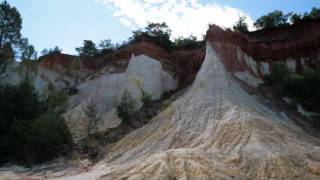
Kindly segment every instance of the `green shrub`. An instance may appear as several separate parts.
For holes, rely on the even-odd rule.
[[[98,123],[100,120],[100,118],[98,114],[98,110],[96,106],[93,101],[90,101],[84,110],[85,113],[88,118],[88,135],[92,134],[96,130]]]
[[[0,104],[1,108],[0,115],[0,137],[8,131],[17,119],[28,122],[32,121],[35,118],[42,112],[45,110],[44,104],[40,101],[36,92],[30,80],[26,79],[17,86],[12,86],[0,87]]]
[[[272,65],[271,71],[270,75],[266,75],[264,78],[265,84],[270,85],[280,85],[283,80],[289,73],[289,72],[285,64],[280,63],[276,63]]]
[[[246,16],[240,16],[238,21],[234,24],[233,29],[233,31],[238,32],[242,32],[244,33],[249,32],[248,27],[248,25],[246,21]]]
[[[168,50],[171,50],[173,44],[170,39],[171,35],[171,31],[167,25],[166,23],[150,23],[142,30],[140,29],[136,31],[133,31],[133,36],[130,41],[133,42],[138,42],[141,40],[150,40],[156,43],[164,48]]]
[[[288,24],[287,22],[290,15],[290,13],[288,14],[284,14],[282,11],[276,10],[272,12],[271,12],[266,15],[262,16],[256,20],[256,21],[254,24],[255,27],[259,29],[270,28],[274,28],[283,26],[287,26]]]
[[[272,66],[271,78],[272,80],[275,84],[281,83],[284,78],[289,74],[289,72],[285,64],[279,63],[277,63]]]
[[[118,117],[122,119],[123,121],[124,122],[130,125],[130,118],[132,115],[132,114],[136,112],[136,107],[135,109],[136,103],[136,102],[127,90],[122,94],[120,101],[116,107],[116,110]]]
[[[32,144],[33,149],[32,149],[35,154],[34,158],[35,162],[41,162],[49,160],[52,158],[67,154],[70,149],[72,142],[71,134],[64,120],[60,114],[55,112],[47,112],[36,119],[34,123],[32,128],[34,133],[33,139],[31,139],[30,144]]]
[[[64,90],[55,90],[55,89],[52,83],[50,82],[48,85],[48,92],[47,105],[48,111],[55,112],[61,112],[61,113],[65,112],[68,107],[68,102],[69,98],[68,93]]]
[[[0,104],[1,108],[0,115],[0,164],[10,162],[15,162],[24,164],[41,163],[49,160],[62,154],[65,154],[71,143],[71,136],[67,127],[59,112],[54,111],[50,111],[45,102],[41,101],[33,86],[31,81],[29,79],[25,79],[20,85],[16,86],[0,88]]]
[[[51,55],[55,55],[63,53],[62,52],[62,48],[61,50],[58,46],[54,46],[56,47],[48,49],[43,49],[41,52],[42,56]]]
[[[92,57],[98,54],[98,50],[95,43],[93,41],[89,40],[84,40],[83,43],[83,47],[76,48],[76,50],[79,54],[80,56],[87,57],[85,56],[89,57]]]
[[[279,96],[292,98],[296,103],[302,104],[305,109],[312,111],[316,111],[320,112],[320,83],[319,85],[320,79],[320,71],[316,71],[308,68],[306,68],[302,74],[290,74],[284,64],[275,64],[272,68],[271,74],[269,76],[265,76],[265,83],[268,85],[272,85],[276,90]]]
[[[148,105],[152,100],[152,95],[142,89],[141,92],[141,101],[142,101],[144,105]]]
[[[41,163],[49,160],[60,155],[67,153],[71,143],[72,142],[70,133],[64,121],[58,113],[47,113],[30,122],[26,122],[21,120],[16,120],[8,131],[1,139],[0,152],[1,150],[1,160],[5,162],[12,161],[25,164]]]
[[[144,105],[148,105],[152,100],[152,95],[147,92],[142,88],[141,83],[140,81],[136,81],[136,83],[139,89],[140,89],[141,95],[140,99],[143,103]]]
[[[271,86],[273,83],[272,78],[270,74],[265,75],[263,78],[265,86],[266,85]]]
[[[187,38],[179,37],[176,39],[175,38],[174,46],[175,44],[174,48],[177,49],[190,49],[201,48],[202,44],[202,41],[198,41],[196,37],[195,36],[191,36]]]

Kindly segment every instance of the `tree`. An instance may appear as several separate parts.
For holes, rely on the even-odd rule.
[[[271,68],[271,71],[270,75],[265,77],[265,82],[270,85],[280,85],[283,80],[289,73],[288,69],[286,65],[281,63],[274,63]]]
[[[129,124],[127,125],[133,126],[130,122],[130,118],[132,115],[136,110],[135,105],[136,107],[136,102],[131,95],[127,90],[125,90],[121,97],[119,104],[116,106],[116,110],[118,117],[122,119],[123,122]]]
[[[197,38],[195,36],[191,36],[186,38],[180,37],[179,36],[176,40],[175,38],[174,44],[176,49],[189,49],[200,48],[202,44],[202,42],[201,41],[197,41]]]
[[[2,47],[7,43],[9,43],[13,45],[19,43],[21,38],[21,34],[20,32],[22,28],[22,19],[19,12],[18,11],[15,7],[11,7],[7,1],[5,1],[0,4],[0,48],[4,48]]]
[[[6,52],[12,50],[12,46],[14,45],[18,45],[20,42],[21,38],[21,34],[20,32],[22,28],[22,19],[20,15],[20,14],[16,8],[10,6],[10,4],[6,1],[5,1],[0,4],[0,58],[7,58],[7,55],[12,53],[10,52]],[[14,57],[9,57],[12,58]]]
[[[149,105],[151,103],[152,99],[152,95],[145,91],[142,86],[140,81],[136,81],[136,83],[139,89],[140,89],[141,95],[140,100],[142,101],[144,105]]]
[[[41,55],[44,56],[44,55],[57,54],[61,54],[62,53],[62,49],[61,49],[57,46],[53,47],[55,48],[51,48],[48,50],[49,49],[44,49],[41,51]]]
[[[76,48],[76,51],[78,51],[80,56],[87,56],[91,57],[96,55],[98,52],[98,48],[97,50],[96,45],[93,41],[89,40],[84,40],[83,45],[83,47]]]
[[[254,24],[255,27],[259,29],[269,28],[273,28],[281,26],[287,25],[288,18],[290,15],[291,14],[284,15],[282,11],[276,10],[272,12],[259,18]]]
[[[29,45],[25,47],[24,47],[23,51],[21,55],[21,59],[30,60],[36,60],[37,58],[37,52],[35,50],[33,45]]]
[[[33,45],[29,45],[28,40],[27,38],[23,38],[21,41],[20,45],[21,53],[21,59],[24,60],[33,60],[37,59],[37,52],[35,50]]]
[[[131,40],[132,41],[136,42],[141,40],[142,39],[147,39],[151,40],[156,43],[160,45],[164,48],[169,50],[173,48],[172,47],[173,44],[170,39],[171,35],[171,31],[166,23],[149,23],[145,28],[144,30],[140,29],[136,31],[133,31],[133,36]]]
[[[14,50],[10,43],[7,43],[3,45],[3,48],[0,48],[0,65],[13,58],[14,58],[15,54]]]
[[[0,137],[5,133],[7,129],[10,129],[13,123],[17,119],[22,119],[27,121],[36,117],[43,109],[43,105],[40,101],[30,79],[27,76],[24,81],[23,81],[16,87],[1,87],[0,92],[0,102],[1,106],[0,117]]]
[[[303,18],[306,19],[315,19],[320,18],[320,8],[313,7],[311,11],[309,13],[307,12],[305,13]]]
[[[60,112],[52,111],[47,106],[45,102],[37,93],[31,81],[28,77],[17,86],[0,87],[0,149],[0,164],[10,162],[14,162],[26,164],[39,163],[46,161],[63,154],[66,154],[72,142],[71,135],[62,117]]]
[[[53,82],[49,82],[47,87],[48,91],[47,104],[47,109],[51,112],[58,112],[62,113],[65,112],[68,107],[68,103],[69,97],[66,91],[64,90],[56,90],[56,89],[52,83]]]
[[[294,24],[300,21],[301,21],[302,17],[302,15],[294,13],[292,13],[291,17],[290,15],[290,20],[291,24]]]
[[[87,131],[88,135],[92,134],[93,133],[97,130],[97,126],[100,120],[100,117],[98,113],[98,109],[95,103],[91,100],[90,100],[87,105],[85,109],[84,107],[84,111],[86,115],[88,118],[88,126]]]
[[[41,53],[42,56],[47,55],[49,54],[49,50],[47,50],[46,48],[42,50]]]
[[[172,47],[172,42],[170,41],[171,31],[166,23],[162,22],[164,23],[149,23],[147,27],[145,28],[148,34],[149,35],[155,38],[158,43],[163,46],[163,47],[167,49],[171,49]]]
[[[99,48],[101,48],[100,53],[106,53],[114,51],[115,47],[112,43],[110,39],[106,39],[108,40],[102,40],[99,45]]]
[[[246,18],[245,16],[241,16],[240,18],[239,16],[239,19],[233,27],[233,30],[237,32],[242,32],[244,33],[249,32],[248,29],[248,24],[246,22]]]
[[[60,54],[62,52],[62,48],[61,50],[58,46],[55,46],[51,51],[51,48],[49,52],[52,53],[56,53]]]
[[[313,7],[310,13],[309,14],[310,17],[314,19],[319,18],[320,18],[320,8]]]
[[[103,49],[112,49],[113,47],[112,43],[110,39],[106,39],[108,40],[102,40],[99,45],[100,48]]]
[[[166,23],[162,22],[164,23],[149,23],[146,28],[145,28],[148,33],[150,33],[150,35],[159,36],[159,37],[162,36],[166,36],[170,37],[171,33],[171,31]]]

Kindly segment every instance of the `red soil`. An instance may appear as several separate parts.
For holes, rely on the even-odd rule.
[[[307,64],[313,67],[318,66],[320,50],[320,20],[311,20],[302,22],[291,26],[280,28],[256,31],[247,34],[234,32],[230,30],[224,30],[217,26],[213,25],[210,26],[206,37],[226,65],[230,71],[243,71],[248,69],[244,61],[237,61],[237,48],[239,48],[255,60],[259,66],[260,62],[267,62],[271,64],[275,61],[284,61],[289,58],[295,58],[298,66],[298,71],[302,70],[301,58],[307,59]],[[132,54],[137,55],[145,54],[160,61],[166,71],[170,72],[179,81],[179,87],[184,87],[191,84],[203,61],[205,54],[205,48],[201,49],[185,50],[180,50],[169,52],[151,41],[143,40],[128,46],[115,52],[100,55],[92,58],[81,58],[81,63],[80,68],[90,72],[94,72],[99,69],[114,63],[123,64],[126,66]],[[64,73],[66,69],[71,68],[75,60],[80,57],[62,54],[44,56],[40,58],[41,62],[40,65]],[[261,74],[259,67],[257,71]]]
[[[298,66],[297,71],[301,71],[301,58],[307,59],[307,64],[313,67],[318,66],[320,50],[320,20],[308,20],[287,27],[261,30],[253,32],[247,34],[235,32],[228,30],[224,30],[217,26],[213,25],[210,26],[207,32],[207,38],[220,55],[231,70],[242,70],[245,68],[243,64],[235,61],[236,57],[236,48],[238,47],[247,54],[259,63],[259,62],[263,61],[271,63],[277,61],[284,61],[290,58],[296,59]]]
[[[144,54],[153,58],[159,61],[162,65],[164,69],[177,78],[180,85],[184,87],[192,82],[201,65],[204,58],[204,49],[200,49],[187,51],[182,50],[171,52],[166,51],[166,50],[154,43],[150,41],[143,40],[137,43],[130,45],[126,48],[120,49],[116,52],[112,52],[94,57],[78,58],[80,57],[63,54],[57,54],[47,55],[40,58],[40,66],[57,71],[61,73],[67,73],[68,69],[73,68],[75,60],[80,59],[80,68],[87,71],[94,72],[99,69],[112,64],[118,63],[127,65],[133,53],[136,56]]]

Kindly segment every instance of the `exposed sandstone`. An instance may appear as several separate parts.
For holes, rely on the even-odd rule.
[[[97,111],[97,115],[100,119],[98,126],[97,125],[99,131],[105,131],[111,128],[117,127],[121,121],[117,116],[114,109],[119,101],[122,94],[126,89],[136,101],[136,108],[138,109],[142,106],[141,97],[142,90],[150,94],[152,99],[158,99],[163,93],[176,88],[177,84],[175,80],[166,72],[163,69],[159,61],[144,55],[140,55],[138,56],[133,56],[125,73],[120,73],[104,74],[93,80],[86,81],[78,86],[78,94],[71,98],[70,103],[71,108],[65,115],[66,120],[75,138],[85,137],[88,132],[88,126],[90,119],[85,112],[88,105],[93,103]]]
[[[9,85],[13,86],[18,84],[25,78],[26,72],[27,71],[31,72],[29,76],[33,82],[35,88],[39,94],[45,95],[47,91],[47,87],[49,82],[53,84],[55,88],[59,90],[68,88],[73,86],[76,82],[75,78],[71,76],[64,74],[58,72],[52,69],[49,69],[34,62],[33,67],[27,67],[29,66],[22,63],[12,61],[11,63],[7,64],[5,68],[3,73],[0,73],[0,85]]]
[[[301,72],[304,66],[315,68],[319,67],[320,56],[320,31],[319,33],[320,24],[320,20],[307,20],[287,27],[271,29],[261,30],[245,34],[231,31],[232,30],[224,30],[212,24],[207,32],[207,38],[216,50],[221,59],[223,60],[229,70],[234,71],[243,71],[247,70],[244,61],[238,62],[234,60],[241,58],[253,65],[250,69],[255,75],[262,76],[266,74],[265,68],[270,69],[272,64],[276,62],[281,63],[285,63],[290,71],[295,72]]]
[[[254,96],[249,95],[226,69],[222,61],[212,47],[208,43],[206,58],[194,82],[185,94],[180,97],[149,123],[143,127],[129,134],[113,146],[111,151],[104,160],[99,163],[90,171],[86,173],[68,177],[64,177],[61,179],[315,179],[320,178],[313,172],[317,172],[317,164],[310,163],[320,158],[320,141],[308,134],[287,118],[283,118],[279,112],[274,112],[264,105]]]
[[[320,175],[320,162],[312,161],[308,161],[308,167],[310,172],[317,175]]]

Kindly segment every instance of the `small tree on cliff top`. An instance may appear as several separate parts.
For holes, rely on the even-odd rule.
[[[160,45],[166,49],[171,49],[173,44],[170,39],[171,35],[171,31],[166,23],[150,23],[143,29],[145,30],[140,29],[136,31],[133,31],[133,35],[132,40],[134,41],[138,41],[144,38],[151,40],[155,42]]]
[[[76,51],[78,51],[80,56],[87,56],[91,57],[96,55],[98,52],[98,50],[95,43],[93,41],[89,40],[84,40],[83,45],[83,47],[76,48]]]
[[[285,25],[287,25],[288,18],[291,14],[284,15],[282,11],[276,10],[272,12],[259,18],[254,24],[255,27],[259,29],[269,28],[273,28]]]
[[[245,16],[241,16],[240,18],[239,16],[239,19],[233,27],[233,30],[237,32],[241,32],[246,33],[244,32],[249,32],[248,28],[248,24],[246,22],[246,18]]]

